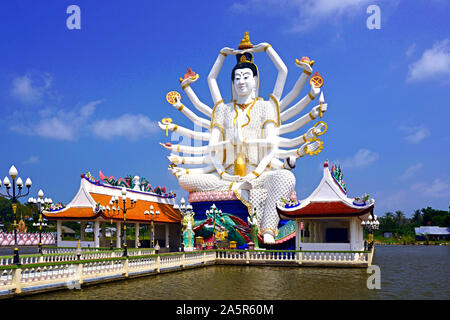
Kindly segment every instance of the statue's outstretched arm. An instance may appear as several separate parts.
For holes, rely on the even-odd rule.
[[[210,133],[206,132],[199,132],[188,129],[185,128],[172,123],[168,124],[164,124],[160,122],[158,122],[159,127],[163,130],[166,130],[175,131],[184,136],[186,136],[196,140],[208,141],[210,138]]]
[[[199,99],[193,90],[190,86],[190,84],[197,81],[199,77],[198,73],[196,76],[187,78],[185,79],[180,83],[182,88],[188,97],[191,102],[195,107],[198,110],[209,118],[211,118],[212,114],[212,109],[208,106],[199,100]]]
[[[208,129],[210,128],[210,121],[207,120],[198,116],[187,107],[183,104],[181,102],[176,96],[175,98],[176,102],[171,105],[175,108],[180,111],[189,119],[195,124]]]
[[[319,140],[316,141],[306,143],[301,146],[301,147],[297,149],[283,150],[279,149],[276,153],[276,156],[280,158],[287,158],[293,156],[297,158],[302,157],[307,154],[313,155],[319,153],[323,148],[323,142]]]
[[[172,155],[168,156],[169,161],[175,164],[194,164],[198,165],[202,164],[211,163],[211,161],[209,155],[205,156],[199,156],[189,157],[179,156],[174,154],[170,154]]]
[[[212,98],[215,105],[220,101],[222,100],[222,97],[219,88],[217,84],[217,78],[219,73],[221,69],[226,56],[229,54],[235,54],[233,49],[229,48],[223,48],[220,52],[207,78],[208,86],[209,87]]]
[[[280,111],[282,111],[289,105],[294,101],[301,91],[307,80],[312,73],[312,68],[310,63],[302,62],[297,59],[296,58],[295,64],[299,67],[303,69],[303,71],[292,89],[280,102]]]
[[[190,169],[179,167],[168,168],[172,173],[173,174],[178,178],[182,175],[187,174],[205,174],[213,172],[215,169],[216,168],[212,165],[210,165],[205,167],[199,168],[194,168]]]
[[[295,168],[296,157],[292,156],[288,157],[287,157],[284,162],[280,161],[280,160],[274,157],[271,162],[270,165],[272,168],[277,169],[284,169],[291,170],[294,168]]]
[[[301,144],[309,141],[313,141],[317,140],[319,136],[325,133],[326,129],[326,125],[322,122],[317,122],[319,123],[315,126],[311,128],[304,134],[298,137],[290,139],[281,137],[279,139],[279,147],[287,148],[291,148],[296,147]]]
[[[175,152],[191,154],[206,154],[208,151],[208,146],[193,147],[191,146],[177,144],[175,145],[169,145],[161,143],[159,144],[164,147],[164,148]]]
[[[271,60],[274,64],[278,71],[278,73],[273,92],[272,94],[276,97],[277,100],[280,100],[285,84],[287,76],[288,70],[286,66],[280,57],[270,44],[266,43],[261,43],[253,47],[252,52],[258,52],[265,51]]]
[[[302,111],[320,92],[320,88],[314,87],[316,86],[311,86],[311,89],[309,93],[298,102],[290,108],[285,111],[281,113],[280,118],[281,118],[281,122],[287,121],[288,120]]]
[[[313,107],[309,114],[305,115],[298,119],[293,122],[279,126],[279,135],[295,131],[302,127],[311,121],[315,119],[321,115],[321,114],[327,110],[327,104],[323,104]]]

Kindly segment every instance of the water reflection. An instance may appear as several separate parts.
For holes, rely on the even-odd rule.
[[[254,300],[259,299],[279,300],[320,299],[450,299],[450,282],[449,277],[450,247],[398,246],[378,246],[374,261],[381,268],[381,290],[368,290],[366,284],[368,275],[365,269],[327,268],[263,267],[251,266],[213,266],[122,281],[86,287],[79,290],[69,290],[23,297],[25,299],[81,299],[85,300],[102,299],[198,299],[202,300],[217,299],[231,300],[236,299]]]

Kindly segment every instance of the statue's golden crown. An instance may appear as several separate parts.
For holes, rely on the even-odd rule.
[[[250,41],[249,37],[249,33],[247,30],[244,35],[244,37],[241,41],[238,47],[239,50],[241,50],[253,48],[253,44]]]

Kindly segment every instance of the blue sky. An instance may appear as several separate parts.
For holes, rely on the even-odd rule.
[[[212,105],[206,79],[221,47],[237,47],[245,31],[249,30],[252,43],[268,42],[274,47],[289,69],[285,95],[301,73],[293,61],[306,55],[315,60],[314,70],[320,72],[326,81],[323,90],[328,106],[324,119],[328,125],[323,152],[316,156],[299,159],[295,170],[298,196],[303,199],[314,190],[322,176],[320,168],[325,159],[341,164],[350,197],[368,193],[376,199],[375,212],[380,215],[387,211],[403,210],[408,217],[415,209],[429,206],[446,210],[450,203],[450,134],[447,128],[449,118],[450,54],[450,4],[446,1],[395,1],[335,0],[273,1],[248,0],[240,1],[81,1],[30,1],[3,1],[0,5],[0,125],[2,129],[0,168],[0,177],[7,175],[9,167],[14,163],[23,179],[29,176],[33,181],[32,193],[35,197],[39,188],[55,201],[69,202],[79,187],[80,174],[89,171],[98,178],[98,170],[117,178],[130,174],[144,176],[154,185],[164,185],[182,195],[187,195],[178,186],[176,178],[167,171],[167,153],[157,143],[170,141],[155,123],[165,117],[172,117],[177,124],[192,127],[187,119],[165,101],[165,94],[173,89],[182,92],[178,80],[190,66],[201,78],[192,86],[202,101]],[[267,56],[261,52],[254,57],[261,75],[260,96],[267,98],[274,85],[276,70]],[[81,10],[81,30],[69,30],[66,26],[67,6],[77,4]],[[377,4],[381,10],[381,30],[369,30],[366,25],[368,5]],[[229,74],[234,59],[228,58],[218,80],[225,98],[230,98]],[[194,109],[184,94],[181,101]],[[307,84],[298,98],[309,91]]]

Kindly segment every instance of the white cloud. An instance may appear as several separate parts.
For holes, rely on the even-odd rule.
[[[400,130],[404,132],[406,135],[404,138],[404,140],[410,143],[418,143],[420,142],[431,135],[431,134],[430,130],[422,125],[418,125],[420,126],[409,126],[411,127],[406,126],[402,126],[401,125]]]
[[[107,119],[96,121],[91,128],[96,136],[103,139],[110,139],[114,137],[125,137],[131,140],[136,140],[141,137],[150,135],[159,129],[156,123],[145,116],[141,114],[136,115],[124,114],[118,118],[112,119]]]
[[[418,182],[411,186],[411,190],[412,190],[427,197],[438,198],[450,198],[450,186],[448,181],[445,181],[439,178],[435,178],[432,183]]]
[[[23,104],[27,105],[39,103],[44,96],[50,88],[52,83],[52,78],[49,74],[45,74],[38,76],[33,77],[29,74],[25,74],[27,75],[17,77],[13,79],[12,83],[12,87],[10,93],[14,98],[18,100]]]
[[[359,149],[353,156],[346,158],[343,160],[337,160],[336,163],[339,163],[342,168],[350,168],[363,167],[368,166],[374,162],[379,159],[379,154],[373,151],[366,149]]]
[[[80,128],[84,126],[94,112],[97,105],[101,103],[104,100],[96,100],[84,105],[77,110],[70,111],[64,110],[53,111],[50,109],[46,109],[40,113],[41,118],[36,122],[27,123],[23,121],[18,125],[16,124],[11,127],[12,130],[23,134],[34,135],[52,139],[69,141],[73,141],[77,139],[80,132]]]
[[[247,0],[234,3],[232,6],[233,10],[240,13],[253,12],[257,11],[269,15],[278,15],[291,23],[291,31],[303,31],[311,28],[325,21],[330,22],[335,22],[346,16],[350,16],[357,13],[366,14],[365,8],[370,4],[373,4],[374,0]]]
[[[431,49],[425,50],[420,59],[409,65],[409,71],[406,80],[408,82],[415,82],[435,80],[437,79],[442,81],[445,83],[449,83],[450,69],[450,48],[449,39],[447,39],[435,43]]]
[[[423,167],[423,164],[420,162],[416,164],[414,164],[408,167],[405,171],[400,177],[401,180],[405,180],[413,176],[417,171]]]
[[[35,156],[30,156],[28,159],[22,162],[24,164],[31,164],[38,163],[40,161],[39,157]]]

